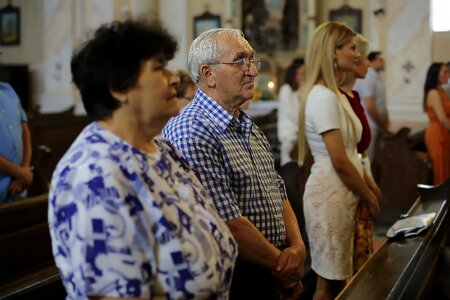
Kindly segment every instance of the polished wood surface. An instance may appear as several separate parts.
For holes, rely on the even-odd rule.
[[[47,219],[48,194],[38,196],[3,204],[0,209],[0,299],[61,299],[65,298],[65,292],[53,259],[51,248],[51,243]]]
[[[400,237],[392,238],[386,241],[353,278],[337,299],[362,299],[366,300],[385,299],[429,299],[437,291],[432,290],[435,272],[441,251],[447,241],[449,220],[450,179],[444,184],[435,188],[423,186],[419,188],[420,196],[409,211],[409,215],[413,216],[436,211],[437,214],[430,228],[425,232],[417,236],[408,238]]]

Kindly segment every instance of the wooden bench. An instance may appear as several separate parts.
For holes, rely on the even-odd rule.
[[[0,208],[0,267],[0,299],[63,299],[66,294],[53,259],[47,217],[47,210],[48,202],[47,193],[39,196],[4,204]]]
[[[409,209],[417,198],[417,184],[426,184],[430,183],[429,173],[430,173],[428,164],[422,159],[421,160],[412,148],[410,137],[410,128],[403,127],[396,134],[384,134],[381,138],[380,149],[378,150],[372,166],[374,177],[384,195],[380,204],[381,212],[375,221],[375,226],[384,229],[391,226],[400,215]]]
[[[33,153],[32,163],[35,168],[34,174],[35,174],[33,185],[29,191],[29,195],[36,195],[36,193],[43,193],[48,192],[48,188],[52,174],[58,162],[71,145],[82,130],[90,122],[87,116],[75,116],[73,107],[68,110],[60,113],[41,114],[35,110],[29,120],[30,131],[32,135]]]
[[[366,300],[391,299],[450,299],[450,272],[449,213],[450,189],[450,179],[444,184],[437,187],[424,186],[419,188],[420,196],[407,213],[412,216],[432,212],[437,214],[430,228],[418,236],[406,238],[402,237],[395,237],[387,240],[381,247],[366,263],[336,299],[342,300],[347,299],[362,299]]]

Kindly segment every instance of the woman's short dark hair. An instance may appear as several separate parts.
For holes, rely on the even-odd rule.
[[[294,91],[298,89],[299,88],[299,84],[296,80],[296,73],[299,67],[300,67],[305,64],[304,63],[304,59],[302,58],[295,58],[291,63],[286,70],[285,75],[284,82],[290,85],[290,86]]]
[[[85,43],[81,49],[72,57],[71,66],[73,81],[78,88],[86,111],[92,120],[102,120],[108,118],[120,105],[119,101],[112,96],[111,91],[124,92],[136,85],[141,69],[142,63],[146,60],[160,54],[167,60],[172,59],[177,49],[177,41],[162,26],[159,21],[135,20],[130,19],[122,22],[117,21],[104,25],[97,29],[93,38]]]
[[[180,82],[177,87],[176,89],[177,91],[177,97],[179,98],[183,98],[187,89],[190,85],[195,86],[195,84],[193,80],[191,78],[188,72],[184,70],[178,70],[176,74],[180,77]]]
[[[424,86],[424,90],[423,107],[424,111],[426,111],[427,105],[426,106],[426,101],[427,95],[430,90],[435,89],[439,86],[439,76],[440,70],[442,66],[444,63],[440,62],[436,62],[431,64],[427,72],[426,78]]]

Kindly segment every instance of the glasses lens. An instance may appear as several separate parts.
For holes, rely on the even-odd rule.
[[[252,63],[258,71],[260,70],[261,66],[261,60],[256,58],[252,60]]]
[[[238,63],[242,71],[248,71],[252,65],[258,70],[259,70],[261,66],[261,62],[259,59],[253,58],[243,58],[239,60]]]

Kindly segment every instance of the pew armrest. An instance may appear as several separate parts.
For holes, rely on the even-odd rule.
[[[57,267],[53,264],[34,272],[27,275],[17,279],[0,285],[0,299],[6,299],[19,296],[28,295],[39,289],[47,288],[52,285],[62,286],[59,273]]]

